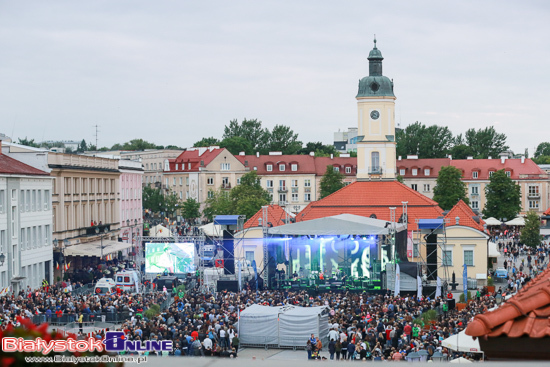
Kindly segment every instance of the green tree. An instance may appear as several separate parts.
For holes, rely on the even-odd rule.
[[[515,218],[521,210],[521,197],[520,186],[507,176],[504,169],[502,169],[493,173],[490,179],[490,183],[485,187],[486,199],[486,203],[482,214],[486,217],[493,217],[499,219],[505,218],[509,220]]]
[[[271,196],[268,191],[263,188],[260,183],[260,179],[257,175],[257,171],[250,171],[241,177],[240,184],[234,187],[230,192],[230,197],[232,204],[232,210],[234,215],[244,215],[248,218],[251,218],[264,205],[268,205],[271,201]]]
[[[333,156],[338,157],[339,153],[333,145],[328,144],[326,145],[321,142],[308,142],[305,147],[299,150],[297,154],[307,155],[311,152],[315,152],[314,153],[316,157],[327,157],[333,154]]]
[[[540,232],[540,219],[536,212],[532,211],[529,211],[525,219],[525,225],[521,231],[520,239],[521,243],[525,244],[531,247],[536,248],[541,243],[542,239]]]
[[[79,145],[78,150],[77,148],[77,152],[83,152],[87,150],[88,148],[88,146],[85,140],[83,139]]]
[[[146,185],[143,189],[142,194],[143,208],[151,211],[152,212],[157,213],[163,210],[164,206],[164,196],[160,188],[154,188]]]
[[[470,156],[474,157],[474,152],[472,148],[464,144],[458,144],[460,145],[455,145],[451,148],[449,153],[450,153],[453,159],[468,159],[466,158]]]
[[[550,156],[543,155],[536,158],[533,158],[533,161],[537,164],[550,164]]]
[[[339,171],[335,171],[333,165],[328,165],[324,174],[320,182],[321,195],[321,199],[339,190],[345,186],[343,180],[345,176]]]
[[[468,204],[470,203],[466,195],[466,186],[461,179],[462,175],[460,170],[458,168],[451,166],[441,167],[433,192],[434,192],[433,200],[436,201],[443,210],[449,210],[461,200]]]
[[[164,149],[173,150],[180,150],[183,148],[173,145],[168,145],[167,147],[166,145]]]
[[[534,154],[534,157],[537,158],[541,156],[550,156],[550,143],[548,142],[541,142],[537,147]]]
[[[396,180],[401,183],[404,183],[404,179],[403,176],[399,175],[397,175]]]
[[[182,205],[182,211],[181,211],[183,218],[187,219],[188,220],[193,220],[200,217],[200,203],[195,200],[196,199],[190,198],[189,197]]]
[[[34,147],[38,148],[39,146],[35,141],[34,139],[28,139],[26,136],[24,139],[18,138],[18,140],[17,144],[23,145],[25,146]]]
[[[224,133],[222,139],[234,137],[241,137],[252,143],[252,152],[260,151],[267,148],[266,147],[269,141],[270,133],[268,129],[262,127],[262,122],[256,119],[249,120],[245,118],[240,124],[236,119],[230,121],[230,123],[224,127]]]
[[[180,207],[180,200],[174,191],[170,191],[164,195],[164,205],[163,210],[166,214],[165,215],[169,217],[174,216],[177,211]]]
[[[506,140],[507,138],[505,134],[500,134],[495,131],[494,127],[491,126],[484,129],[478,129],[477,131],[473,128],[466,131],[465,136],[466,145],[470,146],[472,148],[474,158],[479,159],[487,159],[489,156],[496,157],[501,153],[510,148],[506,144]]]
[[[293,131],[289,126],[281,125],[276,125],[273,129],[269,137],[267,148],[267,153],[264,149],[264,154],[266,154],[270,151],[281,151],[284,155],[291,154],[297,154],[302,148],[302,142],[298,140],[298,134]]]
[[[396,129],[396,152],[398,156],[406,157],[408,155],[415,155],[419,154],[420,146],[426,129],[425,125],[417,121],[417,122],[407,126],[405,129]]]
[[[194,147],[202,147],[217,146],[221,143],[220,142],[217,138],[211,137],[205,137],[207,138],[202,138],[201,140],[194,143],[193,146]]]
[[[203,214],[211,223],[215,215],[229,215],[233,214],[232,209],[232,203],[229,197],[229,193],[224,190],[220,189],[216,191],[211,190],[205,203],[205,209],[203,210]]]
[[[219,145],[221,148],[225,148],[234,155],[238,155],[241,151],[248,155],[254,154],[253,144],[245,138],[238,136],[233,136],[235,137],[230,137],[223,139]]]
[[[148,142],[142,139],[134,139],[130,141],[123,144],[123,147],[122,145],[123,150],[132,150],[141,151],[147,149],[157,149],[158,146],[156,144]]]
[[[425,128],[419,148],[419,158],[442,158],[446,157],[453,143],[453,137],[451,132],[446,126],[444,127],[436,125],[432,125]]]

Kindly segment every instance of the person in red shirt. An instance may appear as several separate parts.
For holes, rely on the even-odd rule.
[[[198,331],[196,329],[191,333],[191,337],[193,338],[193,341],[197,340],[199,336]]]
[[[407,338],[407,342],[410,343],[411,338],[412,328],[410,324],[411,323],[407,323],[404,328],[403,331]]]

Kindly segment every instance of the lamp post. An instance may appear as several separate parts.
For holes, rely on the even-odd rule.
[[[131,223],[129,219],[127,219],[126,222],[127,225],[130,229],[130,233],[132,238],[132,242],[136,241],[135,242],[135,244],[133,245],[135,252],[134,258],[137,259],[137,234],[139,234],[139,230],[137,231],[136,232],[136,237],[134,237],[134,231],[133,233],[134,228],[138,226],[138,220],[136,219],[135,218],[133,222],[134,224],[133,225],[129,224]]]
[[[103,243],[103,238],[105,233],[106,235],[108,231],[108,227],[104,227],[104,233],[100,234],[100,230],[99,227],[96,227],[95,230],[96,234],[100,235],[101,242],[100,244],[100,248],[101,252],[100,261],[103,257],[103,248],[104,250]]]

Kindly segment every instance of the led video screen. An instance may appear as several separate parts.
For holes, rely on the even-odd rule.
[[[195,272],[195,243],[145,243],[146,257],[145,269],[146,273],[163,273],[165,272],[177,274],[182,273],[191,273]]]

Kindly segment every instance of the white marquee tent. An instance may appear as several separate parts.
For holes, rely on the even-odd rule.
[[[518,217],[514,219],[509,221],[505,222],[506,225],[511,226],[525,226],[525,219],[522,217]]]
[[[155,237],[171,237],[172,235],[169,229],[159,224],[150,228],[149,233],[150,236]]]
[[[258,305],[252,305],[240,313],[239,326],[239,334],[241,345],[260,346],[268,345],[279,346],[305,346],[307,340],[313,332],[316,337],[320,337],[324,346],[328,341],[329,324],[328,319],[328,307],[307,307],[285,306],[274,307]]]
[[[485,223],[489,226],[498,226],[502,224],[502,222],[497,219],[493,217],[489,217],[491,218],[484,219]]]
[[[459,352],[478,353],[482,353],[480,346],[479,339],[474,340],[471,336],[465,334],[465,331],[462,331],[457,334],[453,335],[446,339],[442,341],[442,346]]]

